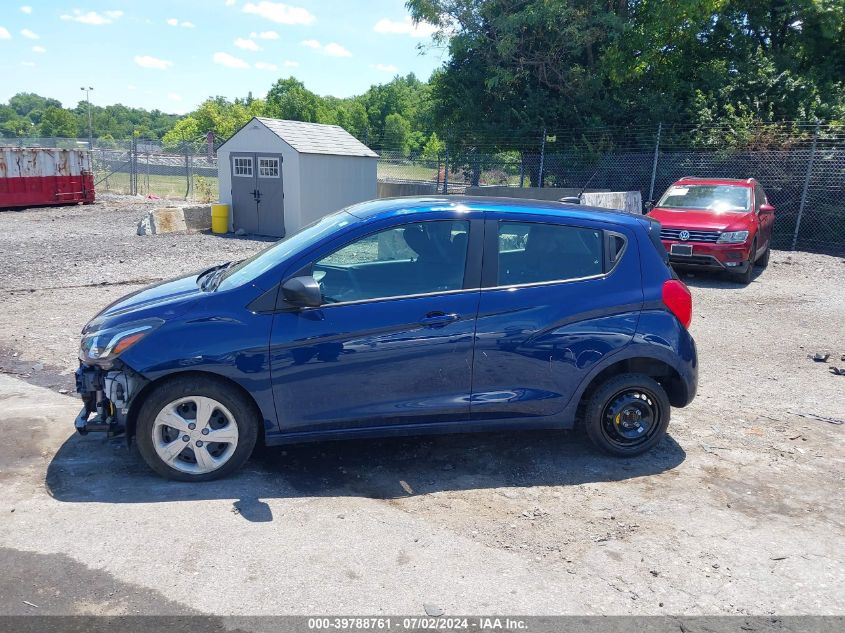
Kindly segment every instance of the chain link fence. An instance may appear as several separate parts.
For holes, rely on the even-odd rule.
[[[143,139],[118,140],[95,139],[91,151],[97,193],[107,192],[156,198],[209,202],[217,198],[218,192],[216,148],[220,144],[210,145],[204,141],[187,141],[166,145],[158,141]],[[45,137],[31,138],[0,139],[0,144],[24,147],[54,147],[70,149],[89,149],[88,139],[76,139]]]
[[[684,176],[758,179],[777,210],[773,245],[777,248],[845,254],[845,125],[813,123],[781,123],[764,125],[650,126],[538,132],[535,136],[504,132],[497,138],[471,143],[472,134],[454,131],[438,154],[426,157],[385,150],[380,151],[378,178],[380,185],[392,185],[384,194],[464,193],[468,187],[531,187],[628,191],[640,191],[644,201],[657,199],[676,180]],[[218,193],[216,146],[203,141],[188,141],[166,146],[159,142],[140,139],[95,141],[92,151],[97,191],[206,202],[216,199]],[[24,146],[88,147],[87,139],[29,139],[2,139],[1,143]]]

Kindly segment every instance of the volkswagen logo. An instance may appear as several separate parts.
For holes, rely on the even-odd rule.
[[[689,240],[690,236],[690,234],[688,230],[683,230],[679,232],[679,237],[681,241],[685,241]]]

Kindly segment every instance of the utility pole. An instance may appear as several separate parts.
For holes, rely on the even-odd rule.
[[[79,89],[84,91],[86,95],[87,110],[88,124],[88,138],[89,150],[93,150],[92,116],[91,109],[90,98],[89,93],[95,89],[92,87],[86,87],[84,86]]]

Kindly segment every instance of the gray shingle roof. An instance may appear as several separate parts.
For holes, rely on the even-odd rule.
[[[299,153],[378,157],[376,153],[339,126],[277,119],[262,117],[255,118]]]

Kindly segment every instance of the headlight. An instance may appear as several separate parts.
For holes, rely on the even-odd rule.
[[[718,243],[743,243],[747,240],[749,235],[749,231],[737,231],[733,232],[722,232],[718,240]]]
[[[86,333],[83,337],[80,344],[79,358],[84,362],[107,366],[120,354],[143,338],[165,322],[160,319],[147,319],[147,320],[132,322],[109,328],[102,329]]]

